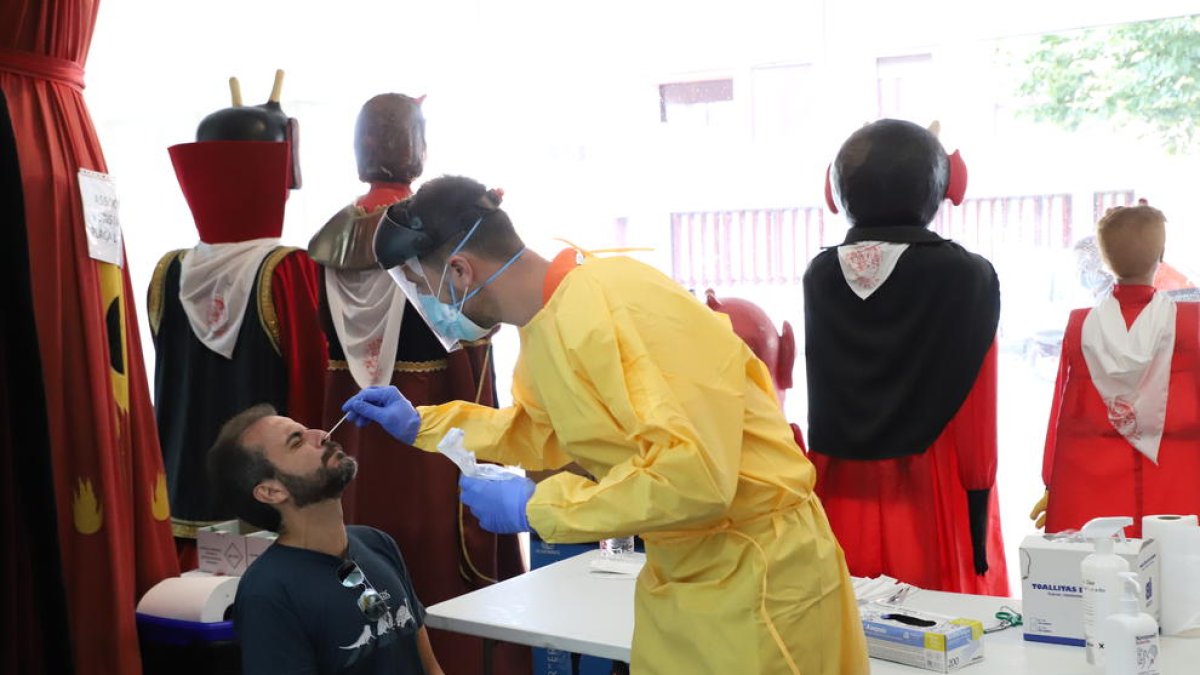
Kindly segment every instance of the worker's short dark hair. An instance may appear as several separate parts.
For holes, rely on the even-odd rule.
[[[432,240],[439,243],[425,257],[445,256],[458,245],[478,220],[480,224],[462,250],[495,260],[506,260],[516,254],[524,245],[506,212],[499,208],[499,193],[489,190],[476,180],[461,176],[443,176],[426,182],[412,198],[409,208],[409,215],[419,217]]]

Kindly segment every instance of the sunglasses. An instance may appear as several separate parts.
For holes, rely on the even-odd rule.
[[[373,621],[379,621],[389,610],[386,601],[367,579],[359,566],[353,560],[346,560],[339,566],[337,573],[340,583],[345,587],[351,589],[364,588],[357,600],[358,607],[367,618]]]

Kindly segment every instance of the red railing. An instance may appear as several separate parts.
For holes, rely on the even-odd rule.
[[[721,287],[735,285],[782,284],[799,283],[810,259],[828,242],[824,242],[825,226],[822,208],[815,207],[795,207],[791,208],[730,210],[724,211],[671,213],[673,277],[689,288]]]
[[[1117,190],[1111,191],[1095,192],[1093,196],[1093,224],[1099,221],[1108,208],[1119,206],[1129,206],[1135,203],[1135,190]]]
[[[1070,246],[1072,242],[1072,200],[1069,194],[998,197],[968,199],[959,207],[943,207],[930,227],[937,233],[991,259],[1023,249],[1058,249]]]
[[[671,213],[673,277],[689,288],[800,283],[809,261],[822,247],[838,243],[826,240],[824,210],[816,206],[774,209],[756,209]],[[1072,244],[1072,200],[1069,194],[971,198],[958,207],[945,206],[931,225],[933,230],[996,262],[1019,259],[1033,249],[1064,249]]]

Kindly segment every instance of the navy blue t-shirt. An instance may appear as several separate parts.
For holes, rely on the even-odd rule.
[[[239,583],[234,608],[234,623],[240,639],[244,675],[425,675],[417,647],[417,632],[424,622],[424,609],[414,593],[403,559],[393,539],[377,529],[348,525],[348,558],[356,562],[372,586],[384,597],[389,610],[379,621],[372,621],[360,610],[357,602],[364,588],[345,588],[336,574],[344,559],[319,552],[277,544],[272,545],[250,566]]]

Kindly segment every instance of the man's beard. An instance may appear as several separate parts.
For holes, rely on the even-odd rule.
[[[296,507],[301,508],[325,500],[339,498],[348,484],[357,473],[357,463],[355,459],[344,454],[334,468],[328,467],[328,461],[333,455],[342,451],[340,444],[330,440],[325,443],[326,449],[322,456],[321,466],[312,473],[305,475],[297,475],[278,473],[277,477],[288,491]]]

